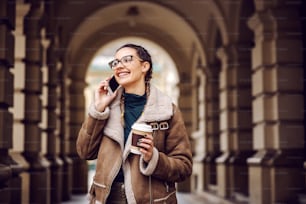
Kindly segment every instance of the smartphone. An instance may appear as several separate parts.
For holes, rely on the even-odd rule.
[[[119,86],[119,85],[114,76],[113,75],[109,81],[108,92],[112,94],[112,93],[116,91],[116,90]]]

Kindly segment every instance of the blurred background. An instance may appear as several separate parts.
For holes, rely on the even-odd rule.
[[[189,179],[176,185],[179,195],[188,195],[189,203],[235,203],[268,204],[280,203],[301,204],[306,203],[306,151],[304,127],[305,109],[304,99],[305,91],[305,31],[306,25],[305,2],[301,0],[264,1],[260,0],[124,0],[120,1],[104,0],[1,0],[0,5],[0,203],[85,203],[84,199],[90,187],[96,161],[85,161],[78,157],[74,144],[92,98],[93,91],[98,82],[113,74],[107,64],[114,56],[116,49],[126,43],[135,43],[143,46],[151,53],[153,61],[153,83],[172,98],[182,111],[193,149],[193,174]]]

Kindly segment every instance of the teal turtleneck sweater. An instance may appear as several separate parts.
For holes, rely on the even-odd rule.
[[[125,124],[124,131],[124,135],[125,141],[124,139],[125,143],[131,130],[131,127],[140,116],[144,108],[144,106],[146,102],[146,94],[145,94],[142,96],[137,95],[135,94],[123,93],[124,99],[124,120]]]
[[[131,127],[135,122],[141,115],[144,109],[147,100],[146,98],[146,94],[142,95],[142,96],[134,94],[124,93],[123,92],[124,102],[124,124],[125,122],[124,131],[124,145],[127,140],[128,137],[131,130]],[[115,180],[117,182],[122,182],[124,181],[124,177],[122,169],[121,168]]]

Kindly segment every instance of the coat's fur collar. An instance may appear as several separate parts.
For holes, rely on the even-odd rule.
[[[173,114],[173,111],[172,102],[171,98],[164,94],[155,87],[151,85],[150,94],[147,100],[148,100],[145,106],[143,114],[141,116],[137,122],[145,122],[162,121],[170,119]]]
[[[158,90],[155,86],[151,85],[150,88],[150,94],[148,98],[142,114],[136,122],[154,122],[163,121],[167,120],[171,118],[173,114],[173,107],[171,98]],[[123,88],[118,89],[118,95],[110,106],[110,112],[109,116],[108,121],[104,129],[104,134],[112,138],[120,143],[122,150],[123,148],[123,128],[121,124],[121,116],[120,103],[120,99],[123,93]]]

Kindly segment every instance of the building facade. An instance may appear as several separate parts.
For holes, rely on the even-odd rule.
[[[288,203],[303,203],[306,193],[305,183],[306,151],[304,128],[305,107],[304,103],[305,65],[305,3],[301,0],[264,1],[260,0],[247,1],[239,0],[158,0],[154,1],[68,0],[2,0],[0,6],[0,203],[58,203],[71,199],[71,195],[87,192],[88,163],[78,157],[75,147],[75,141],[86,111],[84,91],[87,85],[85,79],[89,63],[99,48],[110,41],[127,36],[141,37],[156,43],[165,49],[175,62],[179,79],[178,87],[179,93],[178,104],[183,113],[192,144],[194,157],[193,174],[188,181],[178,184],[178,190],[221,197],[233,203],[243,202],[255,204]]]

